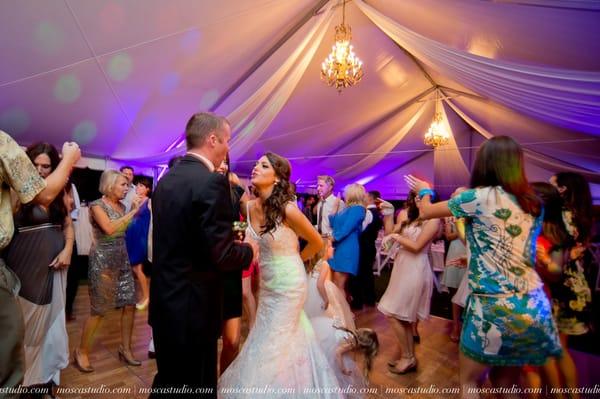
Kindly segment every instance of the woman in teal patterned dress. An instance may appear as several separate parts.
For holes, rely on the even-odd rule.
[[[471,294],[465,309],[464,323],[460,341],[460,378],[464,395],[468,394],[467,387],[475,387],[492,367],[490,375],[494,386],[511,386],[519,381],[520,365],[544,365],[549,357],[560,355],[562,351],[551,312],[550,304],[542,288],[543,284],[535,270],[536,240],[541,228],[543,213],[540,201],[527,182],[523,166],[523,154],[519,145],[510,137],[499,136],[486,141],[479,149],[471,177],[471,188],[455,196],[449,201],[430,204],[431,187],[425,182],[407,175],[407,183],[422,196],[420,213],[423,219],[451,216],[467,218],[466,234],[469,253],[468,277]]]

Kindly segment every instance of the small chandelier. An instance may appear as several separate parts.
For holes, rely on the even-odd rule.
[[[436,97],[435,112],[433,120],[428,130],[425,134],[424,139],[424,143],[435,148],[444,145],[448,144],[449,140],[449,134],[446,130],[443,122],[442,114],[439,108],[441,105],[439,98],[439,93],[436,89]]]
[[[321,79],[325,81],[329,86],[334,86],[340,92],[345,88],[358,84],[363,76],[362,61],[353,53],[353,47],[350,43],[351,37],[351,27],[345,24],[345,4],[346,0],[343,0],[343,17],[342,24],[335,27],[335,41],[331,52],[322,64],[321,71]]]

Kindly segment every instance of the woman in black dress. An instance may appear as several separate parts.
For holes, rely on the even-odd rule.
[[[242,301],[242,271],[226,272],[223,279],[223,285],[224,297],[223,306],[222,349],[220,359],[220,372],[222,373],[236,357],[239,351],[241,331]],[[240,220],[241,201],[245,198],[245,191],[241,185],[238,176],[229,171],[229,157],[227,156],[225,160],[217,169],[217,173],[227,174],[229,178],[233,213],[232,223]]]
[[[7,262],[12,270],[17,274],[21,282],[19,302],[24,319],[25,329],[24,343],[26,367],[23,385],[28,386],[48,386],[49,392],[52,385],[59,385],[60,371],[68,366],[68,341],[65,320],[66,283],[67,269],[70,264],[74,240],[74,235],[71,218],[68,214],[63,191],[47,208],[41,205],[31,204],[21,205],[14,217],[17,232],[7,251]],[[49,143],[37,143],[30,146],[26,152],[38,171],[41,177],[46,178],[55,170],[60,161],[57,150]]]
[[[592,310],[592,297],[586,274],[590,267],[592,256],[589,247],[592,231],[593,219],[591,191],[585,178],[579,174],[571,172],[556,173],[549,182],[556,187],[563,200],[562,219],[574,245],[564,250],[567,252],[566,261],[562,268],[562,272],[557,282],[550,284],[552,299],[553,314],[558,328],[561,343],[564,349],[563,354],[557,361],[558,370],[562,380],[562,386],[573,388],[578,387],[576,366],[568,350],[568,336],[587,334],[589,329],[588,325]]]

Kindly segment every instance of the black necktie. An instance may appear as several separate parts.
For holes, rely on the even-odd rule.
[[[320,234],[322,234],[322,225],[323,213],[325,202],[325,200],[322,200],[319,209],[318,222],[317,229]]]

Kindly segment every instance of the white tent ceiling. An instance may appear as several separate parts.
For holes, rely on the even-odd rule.
[[[369,18],[354,1],[346,4],[346,20],[352,26],[354,50],[364,63],[365,73],[362,83],[339,94],[319,80],[319,67],[332,47],[334,26],[342,21],[338,0],[210,0],[5,0],[0,3],[0,52],[4,57],[0,73],[0,127],[24,145],[43,139],[57,145],[73,138],[81,144],[85,155],[124,160],[144,168],[179,139],[191,113],[212,108],[228,116],[261,88],[292,55],[332,5],[332,19],[320,44],[316,38],[308,43],[319,46],[287,96],[277,92],[269,106],[278,111],[249,144],[236,150],[235,169],[246,174],[258,154],[269,149],[291,158],[301,191],[314,183],[317,174],[330,173],[342,184],[359,180],[393,198],[407,193],[401,175],[413,171],[431,179],[443,179],[443,172],[456,167],[455,162],[438,154],[436,175],[433,152],[421,141],[434,113],[433,88],[437,86],[464,115],[493,135],[510,134],[545,161],[527,164],[531,180],[546,179],[559,168],[574,168],[596,173],[595,181],[600,183],[600,22],[600,6],[595,1],[448,1],[436,0],[402,1],[368,0],[365,5],[388,17],[394,23],[435,44],[486,61],[586,74],[587,84],[581,112],[573,114],[564,102],[556,100],[556,114],[540,114],[535,92],[527,101],[536,109],[530,112],[507,96],[499,96],[495,86],[483,86],[458,73],[441,67],[420,48],[411,49],[394,41]],[[446,103],[444,109],[464,162],[468,168],[483,137]],[[594,185],[594,197],[600,201],[600,186]],[[410,123],[412,127],[399,134]]]

